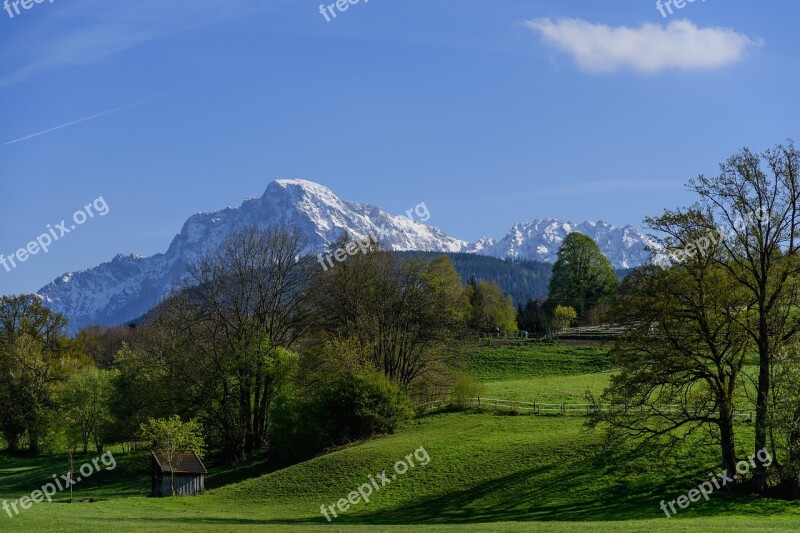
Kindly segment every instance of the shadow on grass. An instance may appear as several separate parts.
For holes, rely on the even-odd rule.
[[[500,522],[561,521],[577,522],[590,521],[621,521],[666,518],[659,505],[660,500],[670,501],[696,487],[702,478],[696,481],[678,480],[655,476],[635,482],[614,474],[617,463],[610,460],[602,445],[589,447],[565,461],[531,468],[429,499],[423,499],[389,510],[340,516],[338,522],[352,524],[365,523],[387,525],[416,523],[435,524],[458,524]],[[773,515],[780,506],[784,510],[788,507],[775,500],[763,500],[753,497],[715,493],[710,501],[703,500],[691,504],[689,508],[678,513],[679,517],[696,518],[735,514],[766,516]],[[615,461],[624,461],[624,456],[617,456]]]
[[[83,478],[72,487],[76,499],[91,496],[97,499],[97,494],[102,492],[104,496],[135,496],[145,494],[149,490],[148,463],[143,462],[141,454],[131,453],[119,453],[114,455],[116,467],[109,471],[103,463],[99,463],[100,470],[95,472],[93,466],[91,476]],[[66,475],[69,470],[69,462],[66,455],[32,457],[22,457],[0,453],[0,494],[16,498],[40,488]],[[73,463],[76,477],[81,475],[77,472],[83,464],[88,464],[100,454],[75,455]],[[58,499],[69,498],[69,492],[62,480],[62,485],[67,490],[59,491]]]
[[[277,469],[268,460],[268,455],[266,451],[257,451],[246,459],[241,460],[234,464],[227,464],[223,460],[213,459],[205,461],[205,463],[209,472],[206,477],[206,487],[209,489],[217,489],[228,485],[269,474]]]
[[[75,499],[85,499],[92,498],[96,500],[132,496],[148,496],[151,490],[150,467],[150,452],[138,452],[114,453],[116,467],[109,472],[101,462],[101,470],[73,485]],[[69,462],[66,455],[59,455],[32,457],[12,455],[0,453],[0,497],[16,499],[54,481],[54,476],[66,475],[69,469]],[[212,459],[206,462],[209,472],[206,479],[207,488],[214,489],[267,474],[276,469],[267,462],[266,452],[259,452],[233,465]],[[74,467],[76,471],[85,463],[89,463],[98,455],[89,453],[85,455],[75,455],[74,460]],[[58,493],[57,500],[69,499],[69,489]]]
[[[139,523],[144,526],[156,525],[163,526],[174,524],[179,525],[177,531],[191,531],[190,525],[247,526],[262,526],[321,525],[320,520],[315,518],[277,519],[263,519],[230,517],[232,518],[187,516],[177,515],[166,517],[134,517],[126,519],[126,522]],[[92,524],[98,524],[104,522],[111,524],[117,524],[120,519],[92,517]],[[322,518],[323,524],[327,522]]]

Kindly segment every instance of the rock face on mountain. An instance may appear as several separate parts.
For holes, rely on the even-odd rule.
[[[343,200],[328,188],[306,180],[278,180],[270,183],[262,198],[249,198],[238,208],[228,208],[212,213],[199,213],[189,218],[166,252],[149,257],[119,255],[109,262],[81,272],[64,274],[38,292],[46,305],[69,318],[71,331],[75,331],[89,324],[117,325],[143,315],[168,294],[185,278],[187,267],[200,257],[218,246],[229,234],[248,226],[267,227],[284,224],[299,228],[308,239],[310,252],[317,252],[346,232],[359,239],[378,234],[382,241],[396,250],[477,253],[501,258],[530,259],[554,262],[562,239],[571,231],[579,231],[593,238],[615,268],[629,268],[645,263],[648,258],[646,236],[632,226],[619,228],[603,222],[588,221],[578,225],[551,219],[516,224],[506,236],[499,240],[485,238],[473,243],[454,238],[436,228],[403,216],[391,215],[374,206]]]

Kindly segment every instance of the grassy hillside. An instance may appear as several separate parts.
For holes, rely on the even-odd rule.
[[[474,349],[465,359],[461,370],[484,382],[512,379],[527,379],[540,376],[563,376],[610,371],[612,366],[607,350],[603,348],[582,346],[568,346],[537,341],[528,341],[527,343],[503,344],[484,346]]]
[[[271,530],[278,531],[408,531],[410,527],[422,531],[628,531],[742,530],[791,531],[800,527],[800,514],[795,503],[712,495],[711,501],[700,501],[668,520],[658,506],[662,499],[670,500],[696,486],[717,463],[714,449],[689,445],[665,460],[653,461],[604,447],[602,435],[585,430],[582,417],[511,415],[480,412],[430,413],[399,433],[355,445],[267,475],[260,459],[228,470],[212,465],[208,484],[214,488],[202,496],[173,499],[148,499],[147,454],[116,454],[118,468],[95,476],[75,488],[79,503],[48,503],[38,504],[15,519],[0,515],[0,531],[163,531],[169,529],[207,531]],[[584,388],[601,389],[607,376],[608,363],[602,350],[548,345],[531,345],[527,348],[484,348],[472,355],[467,370],[487,381],[487,388],[501,397],[517,394],[521,400],[572,398]],[[63,456],[26,460],[0,456],[0,500],[20,498],[66,468]],[[320,512],[320,506],[333,504],[385,469],[391,478],[393,464],[422,447],[428,452],[429,464],[416,466],[372,494],[369,503],[360,502],[329,524]]]

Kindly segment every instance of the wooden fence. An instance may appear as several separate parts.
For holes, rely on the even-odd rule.
[[[598,411],[607,411],[617,409],[621,410],[623,406],[618,406],[607,404],[577,403],[548,403],[532,402],[487,398],[470,398],[466,407],[497,411],[519,412],[534,415],[548,414],[553,415],[571,415],[586,416]],[[451,399],[442,399],[423,404],[424,410],[433,410],[454,404]],[[734,411],[734,418],[752,422],[755,411],[738,409]],[[669,414],[674,412],[678,414],[682,410],[677,406],[664,406],[659,408],[658,412]],[[644,413],[646,408],[642,406],[640,411]]]

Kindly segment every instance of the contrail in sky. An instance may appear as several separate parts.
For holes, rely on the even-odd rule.
[[[113,113],[139,105],[168,95],[185,89],[186,87],[180,88],[153,96],[119,107],[92,115],[54,127],[31,134],[5,143],[5,145],[8,145],[27,140],[68,127]]]

